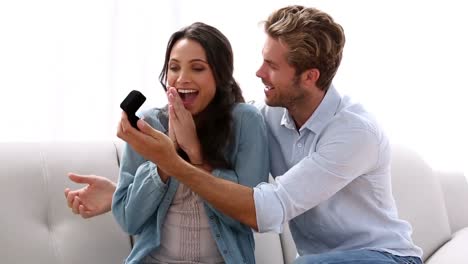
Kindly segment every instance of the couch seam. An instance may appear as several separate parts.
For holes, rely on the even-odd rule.
[[[56,258],[60,260],[60,255],[58,250],[56,241],[53,235],[51,224],[52,215],[53,213],[51,209],[50,195],[49,184],[49,175],[46,164],[46,156],[41,145],[39,152],[40,159],[43,179],[45,192],[46,194],[46,212],[47,210],[45,222],[48,230],[49,232],[49,238],[51,242],[52,250]]]
[[[117,144],[115,143],[117,142],[112,142],[114,146],[115,154],[116,154],[117,162],[119,168],[120,170],[120,158]]]

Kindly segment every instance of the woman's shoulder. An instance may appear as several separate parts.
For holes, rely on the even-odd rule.
[[[152,108],[146,109],[139,112],[138,116],[140,116],[140,118],[153,118],[153,119],[157,117],[159,113],[161,113],[163,110],[163,108],[154,107]]]
[[[163,132],[167,131],[168,118],[167,111],[165,111],[165,108],[155,108],[157,107],[153,108],[147,109],[141,112],[138,116],[143,119],[148,123],[154,128]]]
[[[261,114],[258,108],[252,104],[246,103],[238,103],[233,107],[232,114],[234,119],[239,119],[250,118],[248,119],[255,118],[261,118]]]

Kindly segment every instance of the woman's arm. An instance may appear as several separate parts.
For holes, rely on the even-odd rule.
[[[135,153],[127,143],[122,157],[119,181],[112,200],[112,212],[116,220],[125,232],[133,235],[139,233],[143,225],[148,219],[157,209],[167,189],[167,184],[164,183],[159,176],[156,165],[150,161],[144,161],[142,157]]]
[[[156,212],[167,190],[169,181],[163,171],[159,170],[156,164],[150,161],[145,160],[141,155],[134,151],[130,145],[125,144],[121,160],[119,180],[118,184],[112,200],[112,211],[115,218],[124,231],[130,234],[138,234],[146,221]],[[150,117],[144,119],[151,124],[155,129],[163,131],[164,127],[157,120]],[[146,115],[157,116],[153,110]]]

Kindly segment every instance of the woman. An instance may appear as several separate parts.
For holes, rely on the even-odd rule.
[[[233,77],[233,57],[231,47],[226,37],[216,29],[203,23],[195,23],[174,33],[168,43],[164,65],[159,79],[166,89],[169,105],[162,109],[151,109],[143,114],[143,119],[154,128],[168,134],[181,156],[193,164],[219,177],[252,187],[263,181],[267,181],[269,169],[265,126],[262,117],[255,107],[245,104],[239,87]],[[121,162],[120,178],[112,200],[112,211],[117,221],[125,231],[132,235],[139,235],[126,263],[254,263],[254,239],[250,229],[218,211],[165,172],[158,169],[157,164],[147,161],[133,150],[130,146],[126,144]],[[67,190],[69,205],[76,207],[80,200],[74,202]],[[81,210],[85,210],[85,205],[81,205]]]

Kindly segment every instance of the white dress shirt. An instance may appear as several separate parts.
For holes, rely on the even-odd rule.
[[[354,104],[346,97],[342,98],[332,85],[317,109],[301,128],[297,129],[294,122],[285,108],[263,106],[261,111],[264,116],[269,134],[270,160],[271,175],[276,178],[274,183],[263,183],[254,188],[254,196],[259,232],[273,231],[281,233],[283,225],[288,221],[299,255],[358,249],[370,249],[389,252],[396,255],[421,257],[423,251],[412,243],[411,236],[412,229],[409,223],[399,219],[391,187],[390,162],[390,148],[388,140],[373,117],[358,104]]]

